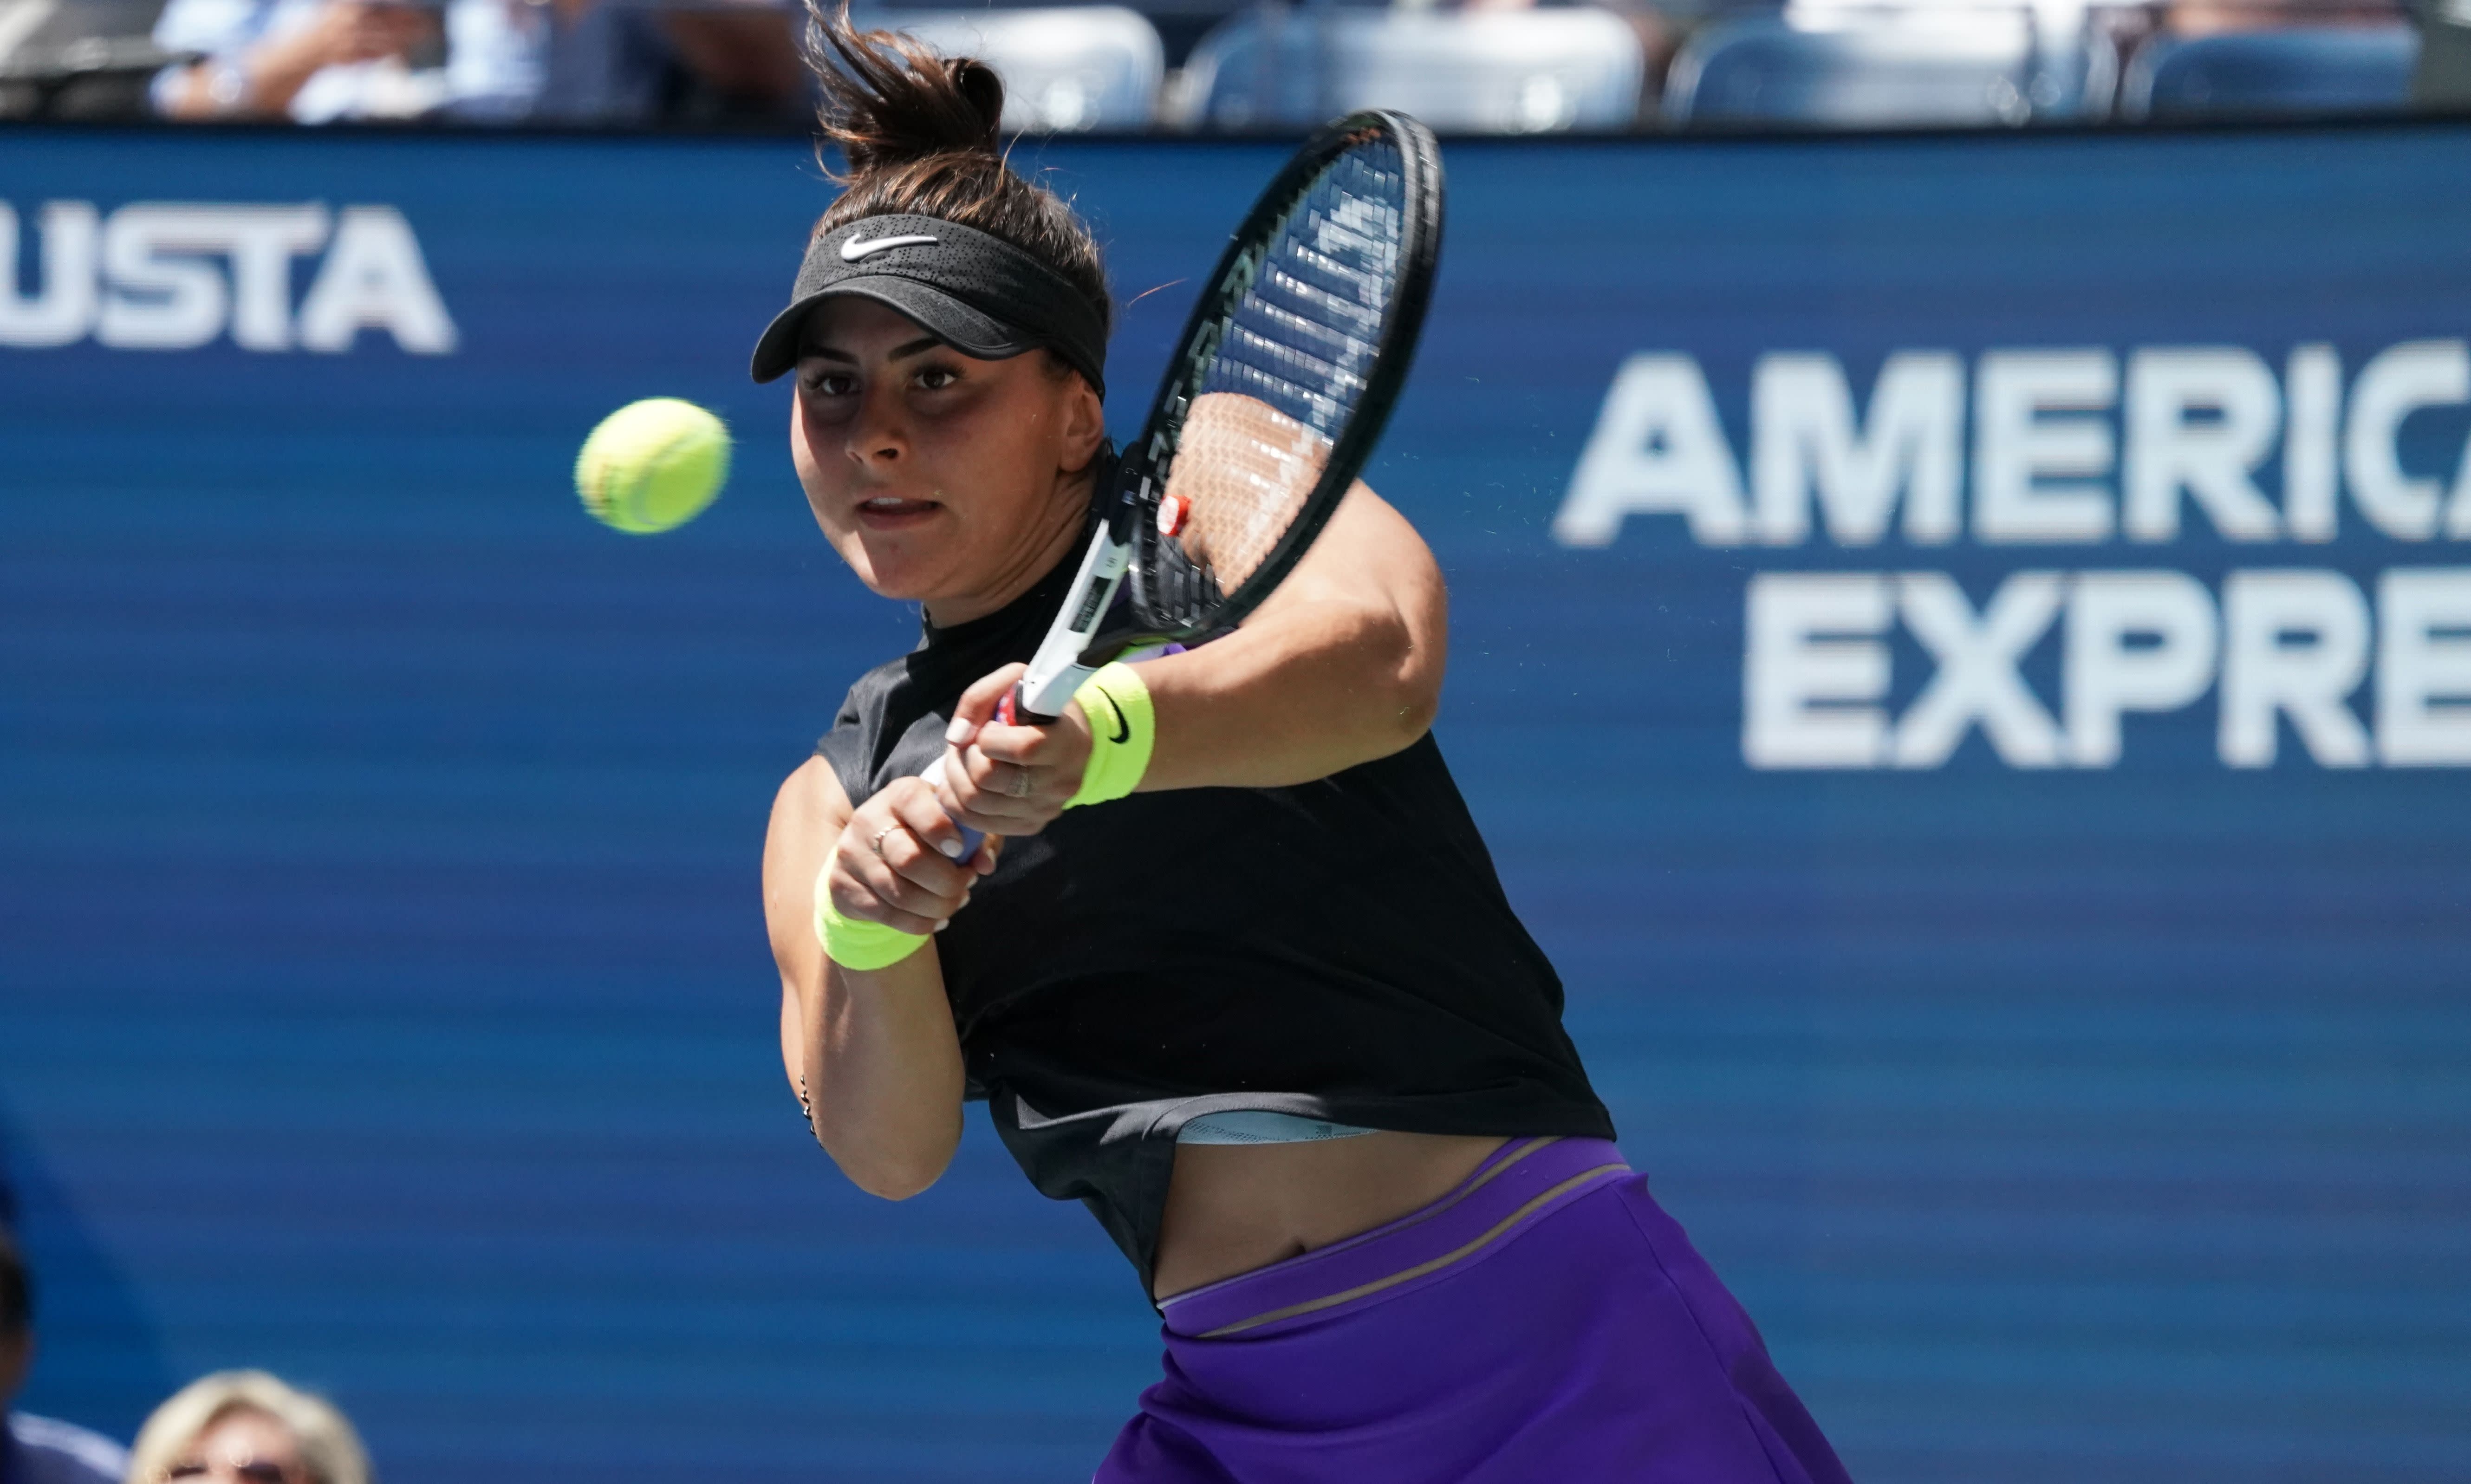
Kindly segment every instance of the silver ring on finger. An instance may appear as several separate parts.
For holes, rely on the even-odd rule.
[[[883,842],[886,836],[901,826],[897,822],[886,826],[873,836],[871,843],[872,853],[880,860],[884,860]]]
[[[1008,783],[1006,790],[1009,796],[1016,798],[1025,797],[1032,791],[1033,780],[1028,768],[1017,766],[1017,770]]]

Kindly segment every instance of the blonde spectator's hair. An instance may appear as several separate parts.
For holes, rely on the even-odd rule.
[[[298,1390],[269,1373],[251,1370],[217,1372],[192,1382],[158,1406],[140,1429],[130,1455],[127,1484],[160,1484],[165,1472],[200,1433],[232,1411],[250,1410],[269,1416],[291,1432],[301,1459],[317,1484],[376,1484],[361,1437],[343,1414],[325,1399]]]

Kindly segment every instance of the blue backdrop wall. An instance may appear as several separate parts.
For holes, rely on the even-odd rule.
[[[2453,127],[2293,132],[1451,146],[1452,224],[1427,344],[1372,480],[1429,535],[1453,583],[1454,652],[1441,734],[1518,904],[1570,982],[1570,1023],[1635,1159],[1741,1294],[1858,1476],[1871,1481],[2459,1480],[2471,1440],[2471,582],[2469,131]],[[1152,1316],[1088,1218],[1031,1194],[981,1125],[942,1185],[898,1207],[849,1190],[805,1136],[779,1073],[755,867],[768,800],[859,669],[909,643],[915,616],[865,595],[812,531],[784,455],[785,396],[742,370],[828,190],[796,142],[12,131],[1,137],[0,303],[0,1137],[43,1288],[45,1350],[25,1405],[127,1433],[170,1384],[211,1366],[261,1364],[331,1390],[364,1424],[388,1479],[1080,1479],[1155,1365]],[[1100,227],[1126,309],[1111,376],[1131,420],[1218,240],[1281,152],[1255,144],[1024,146]],[[661,392],[714,405],[742,439],[722,503],[676,534],[631,539],[588,522],[567,485],[580,436],[615,404]]]

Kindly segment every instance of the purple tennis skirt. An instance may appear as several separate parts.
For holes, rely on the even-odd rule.
[[[1690,1484],[1847,1484],[1842,1464],[1771,1361],[1749,1318],[1609,1142],[1570,1138],[1512,1140],[1447,1195],[1410,1215],[1350,1239],[1166,1301],[1165,1372],[1096,1472],[1094,1484],[1588,1484],[1601,1480]]]

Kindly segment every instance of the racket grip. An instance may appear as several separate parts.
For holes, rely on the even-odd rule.
[[[964,825],[956,826],[964,847],[960,859],[961,862],[965,863],[975,859],[984,841],[984,833]]]
[[[964,862],[974,860],[985,838],[985,833],[956,822],[955,827],[963,844],[959,861]],[[947,755],[941,755],[919,775],[931,784],[944,781]]]

